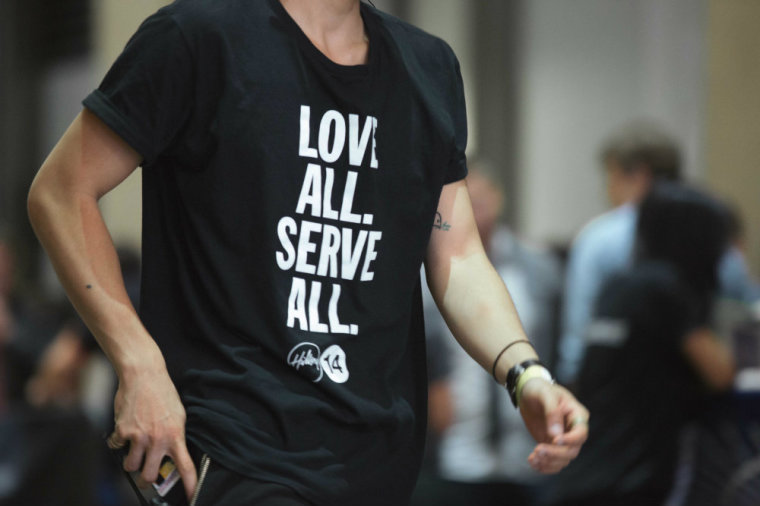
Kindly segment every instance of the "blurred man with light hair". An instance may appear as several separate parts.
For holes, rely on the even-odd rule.
[[[600,152],[600,159],[606,178],[608,199],[613,209],[595,218],[584,227],[572,243],[568,260],[563,310],[563,331],[559,342],[557,372],[559,380],[572,384],[578,372],[583,355],[585,329],[590,319],[592,307],[602,284],[613,273],[625,267],[629,263],[633,247],[638,203],[642,200],[656,180],[679,180],[681,171],[681,155],[677,142],[656,123],[645,121],[636,121],[623,126],[605,141]]]
[[[677,141],[660,125],[651,121],[639,120],[628,123],[612,133],[602,145],[600,152],[600,161],[606,175],[608,199],[613,208],[587,223],[574,240],[569,253],[562,317],[562,332],[558,348],[557,374],[560,381],[570,385],[576,380],[583,357],[585,342],[584,338],[591,316],[592,309],[602,285],[611,275],[629,266],[632,259],[639,204],[656,181],[679,181],[682,173],[682,156]],[[742,255],[734,247],[723,256],[719,269],[721,295],[745,301],[755,298],[757,294]]]

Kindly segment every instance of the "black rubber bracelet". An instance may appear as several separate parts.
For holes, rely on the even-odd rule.
[[[514,345],[521,343],[527,344],[533,347],[532,343],[526,339],[521,339],[512,342],[506,345],[499,353],[496,357],[493,363],[492,370],[492,375],[494,380],[498,382],[496,375],[496,369],[498,361],[507,350]]]

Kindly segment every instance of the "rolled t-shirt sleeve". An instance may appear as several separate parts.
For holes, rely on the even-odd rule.
[[[189,116],[192,106],[194,68],[193,59],[186,40],[180,28],[167,10],[163,9],[145,20],[108,72],[99,87],[83,101],[83,105],[96,115],[143,157],[143,165],[148,165],[169,148]]]
[[[444,182],[446,184],[460,180],[466,177],[468,172],[465,152],[468,139],[467,118],[463,82],[459,63],[454,56],[455,70],[455,77],[453,85],[452,116],[454,131],[452,153],[446,171]]]

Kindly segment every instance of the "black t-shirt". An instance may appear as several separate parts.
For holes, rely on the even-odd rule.
[[[679,430],[699,405],[705,394],[701,381],[688,363],[682,349],[683,340],[693,329],[706,324],[701,299],[683,286],[674,270],[663,263],[647,262],[615,276],[603,286],[586,336],[587,346],[578,386],[578,398],[591,412],[589,437],[580,454],[557,478],[559,497],[631,496],[666,497],[674,475]]]
[[[223,465],[249,476],[288,485],[316,504],[403,504],[412,489],[421,456],[425,424],[426,374],[419,274],[442,186],[465,177],[466,124],[461,78],[456,58],[444,42],[362,3],[361,11],[371,46],[367,65],[343,66],[331,61],[312,45],[277,0],[178,0],[145,21],[100,85],[83,103],[143,156],[143,265],[140,316],[162,350],[188,413],[187,437]]]

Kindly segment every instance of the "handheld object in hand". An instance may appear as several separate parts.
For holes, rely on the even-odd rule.
[[[158,476],[155,482],[147,484],[140,478],[140,471],[129,472],[124,471],[130,485],[136,494],[142,506],[189,506],[179,472],[171,458],[165,456],[159,468]],[[120,448],[111,450],[117,459],[119,466],[123,469],[123,462],[129,451],[129,445]]]

